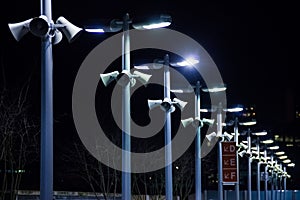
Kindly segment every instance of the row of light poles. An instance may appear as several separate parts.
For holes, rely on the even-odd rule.
[[[280,147],[276,145],[269,146],[275,142],[271,139],[261,140],[260,137],[265,137],[268,133],[264,131],[255,133],[251,132],[248,128],[247,135],[247,141],[242,141],[238,146],[240,147],[238,151],[238,155],[242,156],[246,155],[248,163],[248,173],[247,200],[252,199],[251,190],[251,165],[252,161],[257,160],[256,182],[257,184],[257,199],[260,200],[261,198],[260,184],[261,178],[261,170],[260,172],[261,165],[265,165],[263,176],[265,192],[265,199],[268,200],[269,197],[268,192],[268,181],[271,181],[271,199],[278,199],[274,195],[274,185],[275,187],[274,176],[276,180],[278,175],[282,178],[283,177],[285,183],[284,190],[284,200],[286,193],[286,178],[290,177],[286,171],[286,166],[295,167],[293,163],[287,164],[291,161],[285,156],[279,156],[278,159],[283,159],[279,165],[278,160],[274,161],[274,155],[281,155],[283,154],[282,150],[281,152],[277,151]],[[255,136],[255,142],[256,146],[251,148],[251,136]],[[271,173],[271,179],[269,179],[269,173]],[[282,167],[283,164],[287,165]],[[268,156],[268,153],[272,155]],[[263,151],[260,150],[263,149]]]
[[[131,175],[130,171],[131,165],[130,153],[131,149],[130,134],[130,89],[136,79],[144,83],[148,82],[151,76],[137,71],[130,73],[130,39],[129,32],[131,23],[133,28],[143,30],[168,26],[171,22],[170,16],[166,15],[161,15],[158,19],[158,23],[133,23],[128,14],[125,14],[122,20],[112,20],[110,26],[99,29],[84,29],[76,27],[63,17],[59,17],[55,24],[52,19],[51,8],[51,0],[41,0],[41,15],[37,17],[19,23],[9,24],[9,27],[15,39],[19,41],[26,33],[30,32],[34,35],[40,37],[42,42],[41,57],[41,118],[41,178],[40,183],[41,199],[53,199],[53,99],[52,84],[53,68],[52,45],[57,44],[62,40],[62,31],[70,43],[84,30],[88,32],[114,32],[123,31],[122,42],[122,72],[115,71],[107,74],[101,74],[101,79],[106,87],[113,80],[117,80],[122,87],[122,182],[122,199],[131,199]],[[186,103],[176,98],[170,100],[170,74],[169,69],[170,63],[168,54],[160,62],[164,68],[164,100],[148,100],[149,109],[159,105],[165,112],[165,143],[166,147],[165,158],[167,165],[165,169],[166,179],[166,199],[173,199],[172,183],[172,164],[171,129],[171,114],[174,110],[176,105],[182,110]],[[181,121],[185,127],[191,122],[196,129],[195,156],[195,173],[196,199],[200,200],[202,195],[201,188],[201,128],[205,124],[212,125],[215,121],[200,118],[200,88],[204,92],[218,92],[225,91],[227,87],[213,88],[201,88],[200,80],[195,84],[195,115],[194,119],[186,119]],[[231,112],[229,109],[223,108],[221,102],[217,107],[217,133],[214,135],[207,135],[207,138],[214,136],[221,139],[218,143],[219,156],[218,157],[218,196],[220,200],[223,200],[222,162],[221,143],[225,138],[230,141],[232,137],[222,131],[222,111]],[[249,155],[248,162],[248,200],[251,200],[251,158]],[[234,123],[234,139],[238,147],[238,125],[247,125],[240,123],[236,119]],[[247,137],[248,145],[247,153],[251,155],[251,138],[249,129]],[[239,200],[239,181],[236,182],[236,199]],[[259,171],[261,162],[257,162],[257,167]],[[276,168],[275,164],[272,168],[272,174]],[[258,187],[261,180],[257,177]],[[285,166],[282,173],[286,174]],[[259,152],[259,145],[255,149]],[[237,154],[237,167],[239,165]],[[236,110],[232,112],[238,112],[241,110]]]
[[[14,38],[18,41],[26,34],[30,32],[34,35],[40,37],[42,42],[41,49],[41,137],[41,159],[40,168],[41,172],[40,177],[40,191],[41,199],[46,200],[53,200],[53,62],[52,45],[58,44],[62,39],[62,31],[70,43],[83,31],[100,33],[123,31],[122,44],[122,73],[113,73],[108,76],[102,78],[105,85],[114,78],[123,79],[122,96],[122,146],[123,150],[122,161],[122,199],[131,199],[130,148],[130,80],[137,79],[143,82],[150,77],[137,71],[136,74],[130,74],[130,47],[129,26],[131,23],[134,29],[144,30],[169,26],[171,23],[171,17],[168,15],[160,15],[157,21],[150,21],[142,23],[133,23],[126,12],[122,20],[112,20],[109,26],[98,29],[83,29],[75,26],[63,17],[59,17],[55,24],[52,19],[52,11],[51,0],[41,0],[40,16],[17,23],[9,23],[9,28]],[[128,82],[124,81],[127,77]]]

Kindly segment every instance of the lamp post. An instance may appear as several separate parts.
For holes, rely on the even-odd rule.
[[[218,141],[218,198],[219,200],[223,200],[223,181],[222,162],[222,143],[224,139],[224,138],[222,134],[222,115],[223,107],[222,109],[222,104],[221,101],[217,107],[217,133],[215,136],[219,138],[221,138],[222,139]],[[202,91],[207,92],[221,92],[226,90],[226,87],[224,86],[219,86],[221,87],[209,88],[202,88]],[[207,139],[210,136],[206,136]]]
[[[18,41],[29,31],[34,35],[41,38],[41,147],[40,178],[40,198],[44,200],[53,200],[53,60],[52,45],[61,42],[62,36],[61,30],[65,35],[70,43],[78,36],[82,29],[75,26],[63,17],[58,18],[55,25],[52,19],[52,13],[51,0],[40,0],[40,16],[21,22],[8,24],[11,32],[16,40]]]
[[[258,200],[262,199],[259,197],[261,197],[260,192],[260,169],[262,162],[260,156],[260,138],[258,137],[267,135],[267,132],[264,131],[262,132],[253,133],[251,134],[256,136],[256,147],[257,155],[256,159],[258,160],[257,165],[257,177],[256,175],[257,183],[257,200]]]
[[[195,86],[195,119],[191,118],[185,119],[186,120],[181,120],[184,127],[186,127],[188,124],[193,123],[193,125],[196,129],[195,148],[195,199],[197,200],[201,200],[202,198],[202,186],[201,182],[202,178],[201,171],[201,128],[202,128],[204,124],[211,125],[214,123],[214,120],[203,118],[201,121],[200,111],[201,113],[200,104],[200,87],[201,89],[200,81],[197,81],[196,85]]]
[[[166,195],[166,199],[171,200],[173,199],[173,194],[172,171],[172,159],[171,132],[171,113],[175,111],[175,109],[174,105],[177,105],[181,110],[185,107],[186,103],[176,98],[174,98],[172,102],[171,100],[170,87],[170,72],[169,68],[170,64],[169,56],[170,55],[166,54],[163,60],[160,60],[157,62],[161,63],[164,71],[164,100],[148,100],[148,105],[151,110],[153,108],[160,105],[161,109],[165,111],[165,122],[164,131],[165,153],[165,161],[166,165],[165,170],[165,181]]]
[[[140,73],[136,73],[130,74],[130,44],[129,25],[133,22],[129,17],[129,13],[126,13],[123,18],[123,20],[112,20],[111,24],[109,29],[87,29],[88,32],[99,32],[101,33],[106,31],[109,32],[115,32],[121,30],[123,31],[122,40],[122,72],[118,73],[117,71],[107,74],[102,74],[100,75],[103,82],[106,85],[113,79],[121,80],[122,92],[122,150],[123,148],[122,155],[122,199],[127,200],[131,199],[131,158],[130,154],[131,148],[131,143],[130,134],[131,130],[130,119],[131,119],[130,112],[130,87],[134,85],[134,78],[138,77]],[[149,29],[164,27],[170,25],[171,21],[170,16],[165,15],[161,15],[158,22],[152,23],[132,23],[133,28],[142,30]]]

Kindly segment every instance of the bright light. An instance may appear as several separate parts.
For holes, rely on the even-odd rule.
[[[235,107],[237,108],[227,108],[226,111],[229,112],[238,112],[243,111],[243,108],[239,107]]]
[[[252,133],[252,135],[260,136],[264,136],[267,135],[267,132],[265,131],[261,132]]]
[[[284,155],[286,153],[283,151],[278,151],[280,152],[275,152],[275,155],[281,156],[279,155]]]
[[[283,163],[290,163],[292,161],[289,159],[285,160],[283,160]]]
[[[146,65],[141,65],[139,66],[134,66],[135,69],[148,70],[150,69],[150,67]]]
[[[181,67],[188,66],[192,66],[200,62],[199,61],[199,60],[193,58],[189,58],[185,60],[180,62],[177,62],[176,65]]]
[[[102,29],[100,28],[98,29],[85,29],[86,32],[95,33],[102,33],[106,32]]]
[[[213,92],[211,93],[224,91],[226,90],[226,87],[216,87],[212,88],[203,88],[202,90],[205,92]]]
[[[290,167],[294,167],[295,165],[295,163],[290,163],[286,166]]]
[[[200,112],[209,112],[209,110],[207,109],[200,109]]]
[[[171,23],[172,22],[162,22],[153,24],[145,25],[141,26],[145,29],[153,29],[165,27],[169,26]]]
[[[178,171],[179,167],[178,166],[175,167]]]
[[[242,125],[247,126],[255,125],[256,123],[256,121],[251,121],[247,122],[241,122],[238,124]]]
[[[271,150],[275,150],[279,149],[279,146],[272,146],[268,148]]]
[[[268,139],[268,140],[261,141],[261,143],[266,144],[272,144],[274,141],[272,139]]]
[[[281,156],[278,158],[282,160],[287,158],[287,156]]]

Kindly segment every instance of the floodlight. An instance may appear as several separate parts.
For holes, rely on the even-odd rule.
[[[202,88],[202,91],[205,92],[211,92],[212,93],[225,91],[227,89],[225,85],[223,86],[218,87],[206,88]]]
[[[251,120],[253,121],[243,122],[239,122],[239,125],[247,126],[251,126],[256,124],[256,120]]]
[[[295,163],[290,163],[286,166],[291,167],[295,167]]]
[[[285,155],[277,157],[281,160],[287,159],[289,157]]]
[[[287,163],[291,163],[291,160],[290,159],[286,159],[286,160],[281,161],[286,164]]]
[[[259,136],[264,136],[268,134],[266,133],[268,132],[265,131],[261,132],[251,133],[252,135]]]
[[[283,151],[278,151],[280,152],[275,152],[275,155],[280,156],[285,154],[285,152]]]
[[[275,145],[277,146],[273,146],[267,148],[271,150],[275,150],[279,149],[279,146]]]
[[[160,15],[158,19],[153,19],[155,20],[144,23],[134,23],[132,24],[133,28],[140,30],[153,29],[159,28],[166,27],[170,25],[172,21],[171,16],[163,14],[161,15]]]
[[[266,144],[272,144],[274,141],[271,139],[266,140],[260,141],[261,143]]]

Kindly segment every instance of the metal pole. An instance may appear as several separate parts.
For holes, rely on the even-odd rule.
[[[223,180],[222,163],[222,143],[223,139],[218,142],[218,156],[219,154],[218,161],[218,200],[223,200]],[[217,119],[217,135],[220,136],[222,135],[222,107],[221,102],[218,108]]]
[[[266,162],[266,164],[265,169],[264,174],[265,172],[264,177],[265,175],[264,180],[265,194],[265,200],[268,200],[268,166]],[[267,158],[267,151],[265,147],[264,152],[264,157]],[[265,161],[267,162],[267,160]]]
[[[252,193],[251,188],[251,156],[249,156],[248,159],[248,185],[247,200],[251,200],[251,191]],[[251,149],[251,142],[250,129],[248,129],[248,134],[247,138],[248,146],[248,150],[250,153]]]
[[[165,149],[166,147],[165,154],[165,161],[167,165],[166,164],[165,171],[165,177],[166,181],[165,185],[166,189],[166,199],[168,200],[172,200],[173,196],[172,185],[172,157],[171,136],[171,111],[167,110],[165,114],[166,122],[164,132],[165,130]],[[164,97],[170,99],[170,80],[169,61],[169,56],[167,53],[164,58]]]
[[[196,132],[196,139],[195,146],[196,150],[195,155],[195,188],[196,200],[201,200],[202,198],[202,194],[201,175],[201,126],[198,126]],[[198,80],[196,86],[195,105],[195,118],[199,118],[200,121],[200,83]]]
[[[256,149],[258,153],[258,157],[257,168],[257,200],[258,200],[262,199],[260,197],[260,165],[261,167],[260,154],[259,137],[257,137],[256,145]]]
[[[276,170],[275,175],[275,199],[277,200],[278,190],[278,173]],[[275,160],[275,165],[273,166],[277,166],[277,160]]]
[[[52,46],[52,42],[51,38],[48,34],[42,38],[41,47],[41,146],[40,181],[40,198],[43,200],[53,200],[53,63]],[[41,15],[46,15],[50,23],[52,19],[51,8],[51,0],[41,0],[41,5],[40,9]]]
[[[284,198],[282,199],[286,200],[286,177],[287,179],[286,172],[286,166],[284,166],[283,170],[284,168],[284,181],[283,179],[284,183],[284,186],[283,184],[284,190],[284,196],[283,194]]]
[[[130,153],[131,149],[130,132],[130,118],[131,120],[130,111],[130,81],[122,89],[122,146],[122,150],[123,148],[122,155],[122,200],[131,200],[131,162]],[[126,14],[123,19],[123,25],[122,48],[122,70],[130,71],[130,48],[129,25],[129,14]]]
[[[272,167],[271,172],[271,200],[275,199],[274,198],[274,180],[273,175],[274,177],[274,171]],[[271,164],[273,167],[273,162],[274,160],[273,155],[271,155]]]
[[[237,181],[235,185],[236,199],[237,200],[241,199],[240,198],[239,183],[239,157],[237,153],[236,155],[236,159],[237,175]],[[235,135],[234,139],[236,143],[236,147],[237,146],[239,145],[238,136],[239,132],[238,134],[238,119],[236,116],[235,120],[234,131]]]

